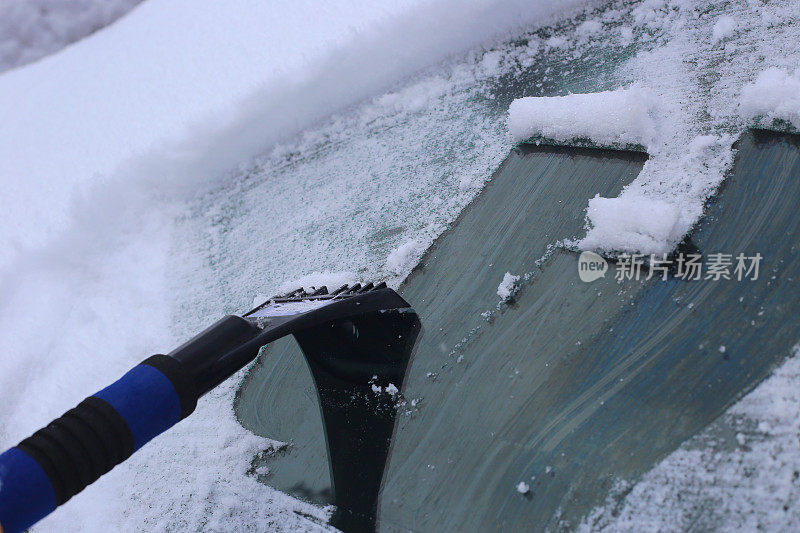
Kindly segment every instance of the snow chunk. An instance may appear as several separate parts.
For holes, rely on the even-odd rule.
[[[424,110],[430,106],[432,101],[444,94],[450,87],[448,81],[440,77],[435,78],[417,83],[398,91],[385,94],[377,99],[376,104],[380,110],[386,113],[415,112]]]
[[[656,99],[649,90],[639,85],[634,85],[626,89],[584,94],[573,94],[557,97],[527,97],[514,100],[509,108],[508,129],[517,143],[537,137],[564,142],[587,139],[596,144],[606,146],[640,145],[646,147],[653,143],[656,127],[653,119],[657,106]]]
[[[777,68],[771,68],[762,72],[753,83],[747,85],[743,88],[740,99],[740,112],[745,119],[754,120],[765,118],[769,122],[776,120],[785,120],[800,130],[800,72],[790,74],[784,70]]]
[[[610,252],[623,252],[648,254],[669,252],[674,246],[683,234],[682,227],[679,223],[681,211],[666,201],[635,195],[623,195],[617,198],[605,198],[598,195],[591,200],[587,209],[587,218],[592,227],[588,231],[586,236],[576,244],[582,250],[598,250]]]
[[[404,243],[391,252],[388,256],[386,266],[393,273],[399,275],[410,270],[418,259],[419,245],[418,241],[411,240]]]
[[[587,20],[582,23],[576,27],[575,32],[578,37],[587,38],[602,31],[602,23],[596,20]]]
[[[385,391],[387,393],[391,395],[391,396],[395,396],[399,393],[399,389],[392,383],[390,383],[390,384],[386,386]]]
[[[551,48],[563,48],[567,46],[568,42],[566,38],[561,36],[554,36],[549,38],[545,41],[545,45]]]
[[[624,26],[619,28],[619,32],[621,39],[621,44],[628,46],[634,39],[634,34],[632,28],[628,26]]]
[[[738,23],[732,16],[722,15],[714,25],[712,31],[712,41],[716,43],[724,39],[732,36],[738,28]]]
[[[507,271],[497,289],[497,294],[501,299],[501,301],[505,301],[509,299],[513,294],[516,290],[515,283],[520,280],[520,275],[513,275]]]
[[[530,486],[526,483],[522,481],[516,485],[516,490],[521,494],[528,494],[530,491]]]

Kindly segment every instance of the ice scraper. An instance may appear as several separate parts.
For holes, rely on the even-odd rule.
[[[390,386],[400,387],[420,329],[419,319],[406,301],[383,283],[376,284],[345,286],[329,293],[326,287],[308,292],[302,289],[271,299],[241,316],[228,315],[169,354],[151,356],[125,374],[121,379],[82,401],[79,405],[0,455],[0,533],[15,533],[27,529],[150,441],[195,411],[197,400],[253,360],[264,345],[287,335],[295,335],[314,377],[320,397],[337,509],[334,524],[345,529],[368,529],[374,526],[374,509],[386,455],[385,439],[391,438],[396,410],[392,395],[373,394]]]

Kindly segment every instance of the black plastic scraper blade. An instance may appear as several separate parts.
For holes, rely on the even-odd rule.
[[[281,330],[296,308],[298,314],[306,313],[315,315],[314,323],[292,332],[302,350],[315,382],[321,408],[331,476],[335,511],[331,519],[332,525],[346,532],[374,531],[376,526],[377,501],[393,435],[403,382],[421,327],[418,316],[403,299],[383,283],[374,286],[370,283],[366,285],[343,286],[329,294],[326,287],[308,292],[300,290],[275,298],[246,314],[246,318],[276,320],[271,326]],[[350,312],[334,311],[334,302],[340,307],[351,301]],[[331,316],[325,317],[329,308]]]
[[[318,326],[295,335],[310,367],[319,396],[326,436],[336,510],[330,523],[343,531],[373,531],[375,527],[377,500],[391,442],[404,376],[421,326],[416,313],[402,310],[393,310],[368,313]]]

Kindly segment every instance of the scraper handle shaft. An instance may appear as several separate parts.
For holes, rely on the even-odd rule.
[[[187,416],[194,410],[198,397],[191,375],[182,363],[167,355],[155,355],[136,366],[116,382],[84,400],[80,404],[18,444],[0,455],[0,532],[11,533],[24,531],[123,461],[149,441]]]

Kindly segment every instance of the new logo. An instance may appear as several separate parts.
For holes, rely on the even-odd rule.
[[[586,282],[591,282],[605,276],[605,274],[608,269],[608,265],[606,261],[602,256],[590,251],[585,251],[580,254],[578,261],[578,271],[581,281]]]

